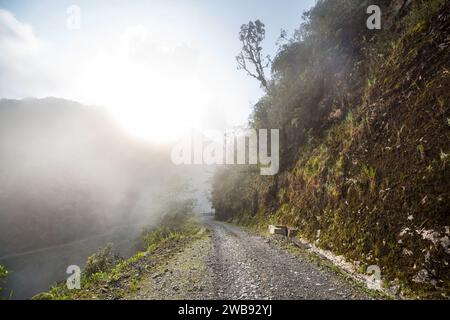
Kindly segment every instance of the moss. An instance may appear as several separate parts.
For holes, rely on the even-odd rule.
[[[404,24],[403,32],[391,35],[381,52],[371,43],[366,50],[382,53],[383,59],[376,59],[370,64],[365,78],[357,79],[363,85],[355,104],[348,106],[347,117],[319,133],[306,129],[307,137],[292,161],[277,178],[265,181],[257,177],[242,176],[230,186],[231,190],[246,190],[250,184],[258,192],[260,205],[257,214],[243,214],[252,194],[242,191],[229,207],[223,202],[223,211],[240,218],[232,219],[263,230],[270,224],[285,223],[297,226],[302,237],[334,252],[351,260],[360,261],[363,266],[375,264],[381,267],[386,284],[398,286],[400,292],[410,297],[441,298],[450,296],[450,260],[443,247],[423,238],[420,230],[433,230],[442,237],[449,234],[444,228],[449,225],[448,208],[450,201],[449,144],[449,129],[450,109],[446,103],[450,98],[448,87],[450,76],[448,64],[450,60],[449,51],[441,48],[440,44],[445,43],[450,25],[450,15],[441,1],[417,1],[401,23]],[[417,282],[416,277],[421,269],[429,271],[427,282]],[[351,95],[350,89],[342,89],[341,95]],[[401,235],[407,227],[412,232]]]

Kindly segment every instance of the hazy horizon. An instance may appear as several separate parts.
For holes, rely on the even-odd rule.
[[[237,71],[235,57],[242,47],[237,37],[240,26],[250,20],[261,19],[266,25],[266,39],[263,44],[265,54],[275,55],[277,50],[276,42],[282,28],[291,33],[300,25],[302,13],[314,4],[315,0],[278,2],[274,1],[247,1],[243,4],[230,1],[223,3],[212,3],[208,1],[136,1],[118,2],[95,1],[60,2],[48,1],[0,1],[0,51],[0,98],[56,97],[105,108],[113,113],[130,133],[149,140],[167,142],[178,138],[188,129],[204,130],[213,129],[221,130],[246,123],[251,107],[263,94],[257,83],[248,78],[245,72]],[[79,28],[73,28],[74,4],[79,10]]]

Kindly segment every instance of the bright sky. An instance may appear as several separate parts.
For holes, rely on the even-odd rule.
[[[53,96],[75,100],[86,104],[103,106],[112,111],[131,132],[147,139],[165,141],[178,138],[183,131],[190,128],[198,130],[216,129],[221,130],[245,123],[252,106],[262,94],[258,84],[236,68],[235,57],[240,50],[238,32],[241,24],[258,18],[266,24],[266,38],[264,45],[267,54],[275,55],[276,49],[275,43],[282,28],[291,32],[300,25],[302,12],[312,6],[316,0],[244,0],[191,0],[155,1],[121,0],[76,1],[26,0],[6,1],[0,0],[0,97],[13,98]],[[75,30],[67,28],[68,21],[76,21],[76,16],[67,11],[74,4],[80,9],[80,28]]]

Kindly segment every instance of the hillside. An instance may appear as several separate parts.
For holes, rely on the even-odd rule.
[[[148,230],[141,235],[141,249],[130,258],[126,259],[115,257],[108,246],[89,257],[81,275],[79,290],[68,289],[64,281],[59,282],[48,291],[34,296],[34,300],[62,299],[91,300],[167,300],[262,299],[266,300],[283,299],[297,300],[310,299],[352,300],[357,299],[383,299],[388,297],[366,288],[364,283],[354,281],[348,275],[339,271],[306,250],[289,244],[285,239],[255,235],[238,226],[213,220],[212,217],[202,217],[186,214],[169,215],[162,219],[157,227]]]
[[[73,4],[50,2],[0,2],[0,187],[0,300],[153,300],[142,307],[158,309],[171,317],[200,318],[268,316],[303,312],[306,304],[316,313],[326,309],[336,314],[338,303],[329,308],[289,300],[450,300],[450,0],[343,0],[253,1],[161,1],[105,2]],[[343,313],[359,315],[354,304],[344,303],[354,311]],[[384,306],[370,308],[386,314]],[[420,308],[429,315],[431,308]],[[160,300],[178,300],[169,304]]]
[[[212,201],[219,218],[263,229],[269,224],[286,224],[298,228],[301,237],[354,263],[363,274],[369,265],[379,265],[384,285],[406,297],[448,298],[450,293],[450,271],[449,267],[450,241],[449,219],[450,183],[449,165],[450,139],[449,80],[450,12],[449,1],[377,1],[383,12],[383,30],[368,30],[360,25],[365,22],[362,9],[367,1],[320,1],[305,17],[305,23],[297,30],[298,35],[282,46],[272,65],[272,82],[266,95],[255,106],[250,125],[256,128],[280,128],[282,169],[278,176],[266,177],[233,166],[222,170],[215,177]]]
[[[114,226],[136,223],[143,214],[134,202],[138,202],[143,176],[160,177],[158,170],[142,172],[142,165],[151,158],[159,167],[165,159],[162,152],[129,139],[113,118],[102,110],[63,99],[53,98],[37,99],[29,98],[21,100],[4,99],[0,100],[0,165],[1,195],[0,256],[16,253],[68,242],[107,231]],[[147,190],[151,192],[151,185]]]
[[[15,299],[28,298],[47,287],[52,283],[65,277],[68,263],[82,264],[92,252],[110,242],[114,242],[115,250],[126,256],[135,251],[134,241],[144,226],[150,225],[156,221],[165,200],[164,195],[176,184],[180,189],[177,170],[169,161],[166,150],[131,138],[110,114],[103,110],[60,98],[28,99],[0,99],[0,262],[9,272],[4,288],[3,295],[8,297],[11,291]]]

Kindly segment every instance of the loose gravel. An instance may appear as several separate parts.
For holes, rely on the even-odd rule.
[[[210,219],[206,219],[204,223],[210,231],[209,235],[193,243],[162,266],[148,278],[141,282],[139,290],[130,298],[137,299],[340,299],[372,299],[370,295],[358,285],[330,269],[307,259],[303,259],[288,252],[267,239],[249,233],[237,226]]]

